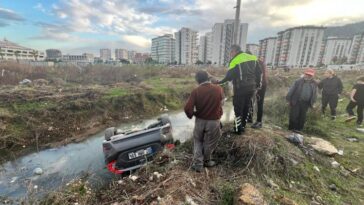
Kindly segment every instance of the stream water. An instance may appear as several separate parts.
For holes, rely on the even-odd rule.
[[[40,196],[54,190],[56,190],[69,182],[73,179],[83,176],[88,177],[89,181],[102,184],[107,182],[115,176],[105,168],[102,150],[102,141],[104,140],[103,131],[91,136],[86,140],[80,143],[74,143],[64,146],[56,148],[48,149],[35,153],[30,154],[11,161],[6,162],[0,165],[0,196],[16,199],[21,199],[33,194]],[[182,142],[191,137],[194,124],[194,120],[189,120],[182,111],[168,113],[172,123],[174,139],[178,139]],[[156,121],[156,117],[138,122],[123,124],[117,128],[121,129],[143,128]],[[221,120],[225,122],[233,120],[234,114],[231,102],[227,102],[224,106],[224,115]],[[45,172],[41,175],[36,175],[32,172],[37,168],[41,168]]]

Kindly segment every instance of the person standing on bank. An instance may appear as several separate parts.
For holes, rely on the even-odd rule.
[[[218,84],[222,84],[232,80],[233,86],[233,103],[235,116],[234,133],[241,134],[245,132],[246,121],[251,103],[251,99],[254,95],[257,89],[261,87],[261,79],[262,71],[259,64],[256,56],[246,53],[242,52],[239,45],[231,45],[230,55],[231,59],[229,65],[229,69],[224,79],[217,81]]]
[[[194,155],[192,169],[197,172],[201,172],[203,170],[203,166],[208,167],[214,167],[216,164],[211,158],[212,153],[216,147],[218,140],[221,136],[220,119],[223,113],[222,107],[224,96],[222,88],[209,82],[209,77],[207,71],[198,71],[195,77],[199,86],[193,90],[184,108],[186,115],[190,120],[195,115],[195,125],[193,133],[194,147]]]
[[[304,76],[295,81],[292,87],[289,90],[286,99],[290,107],[289,120],[289,130],[296,132],[300,132],[303,130],[306,119],[306,115],[309,108],[312,108],[316,100],[317,96],[317,84],[313,78],[315,73],[314,69],[309,68],[304,71]]]
[[[318,85],[318,89],[322,89],[322,113],[324,116],[327,105],[329,104],[329,105],[331,112],[331,119],[334,120],[336,119],[336,110],[338,102],[339,96],[339,94],[341,94],[343,90],[343,85],[341,80],[337,77],[335,73],[332,69],[328,69],[325,73],[325,79],[321,80]]]
[[[353,110],[356,105],[357,107],[357,126],[360,127],[362,126],[363,119],[364,101],[364,76],[362,76],[358,78],[357,82],[354,86],[351,93],[350,97],[350,101],[346,109],[349,115],[349,117],[347,121],[353,119],[355,119],[355,116]]]
[[[262,122],[263,112],[264,100],[267,86],[268,82],[267,73],[267,69],[263,59],[260,59],[259,61],[262,71],[262,85],[257,91],[256,95],[257,111],[257,119],[255,123],[251,126],[252,128],[257,129],[262,128]]]

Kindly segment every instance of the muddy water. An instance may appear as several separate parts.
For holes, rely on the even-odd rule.
[[[6,162],[0,166],[0,196],[18,199],[24,198],[28,196],[39,196],[63,186],[75,178],[83,176],[87,177],[94,184],[101,184],[106,182],[115,176],[107,171],[104,164],[101,144],[103,140],[103,130],[101,132],[80,143],[76,143],[56,148],[44,150],[40,152],[27,155],[15,160]],[[168,113],[172,123],[173,129],[173,135],[175,139],[179,139],[183,142],[191,136],[194,124],[194,120],[187,119],[183,111],[173,112]],[[153,118],[137,122],[122,125],[118,128],[123,129],[143,128],[157,120]],[[230,101],[224,105],[224,115],[221,121],[232,121],[234,113]],[[41,175],[35,175],[32,171],[39,167],[45,172]]]

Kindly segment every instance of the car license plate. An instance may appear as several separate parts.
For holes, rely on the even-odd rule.
[[[128,153],[129,159],[132,159],[144,156],[152,153],[153,151],[151,147],[147,147],[149,148],[139,150],[135,152],[132,152]]]

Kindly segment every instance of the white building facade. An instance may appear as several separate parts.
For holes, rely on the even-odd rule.
[[[104,61],[109,60],[112,58],[111,53],[111,49],[107,49],[107,48],[105,49],[100,49],[100,59]]]
[[[352,40],[353,39],[347,38],[328,37],[325,41],[325,45],[324,54],[322,59],[322,63],[326,65],[335,64],[339,63],[340,64],[345,64],[350,56],[350,52],[351,48]]]
[[[257,44],[246,44],[246,51],[248,51],[254,55],[258,57],[259,55],[259,45]]]
[[[350,51],[348,63],[351,64],[363,64],[364,62],[364,33],[360,33],[362,34],[355,35],[352,40],[352,43]]]
[[[212,29],[212,55],[211,60],[213,64],[220,65],[226,65],[230,60],[230,49],[233,44],[234,28],[234,20],[228,19],[221,23],[216,23]],[[246,51],[246,47],[248,28],[248,23],[240,23],[238,30],[238,42],[237,44],[241,47],[242,51]]]
[[[174,39],[172,34],[165,34],[165,35],[157,37],[152,39],[151,54],[152,59],[162,64],[167,64],[174,63],[175,61],[175,43],[176,45],[175,39]]]
[[[274,63],[276,56],[276,50],[277,38],[273,37],[269,37],[262,40],[260,40],[259,53],[259,58],[261,58],[266,65],[270,66],[274,65]]]
[[[275,64],[279,66],[285,66],[295,68],[299,68],[311,66],[315,66],[319,64],[320,54],[320,50],[322,46],[323,42],[325,27],[309,26],[303,26],[301,27],[294,27],[278,33],[276,45],[276,60]]]
[[[197,46],[198,36],[198,32],[193,30],[189,28],[182,28],[182,29],[175,33],[175,60],[178,64],[191,65],[196,63],[198,59],[198,51]]]
[[[41,61],[45,60],[45,53],[40,51],[24,47],[17,44],[4,39],[2,42],[0,39],[0,60],[7,60],[28,61]]]
[[[129,59],[128,52],[128,50],[124,49],[115,49],[115,60],[125,59],[125,60]]]

